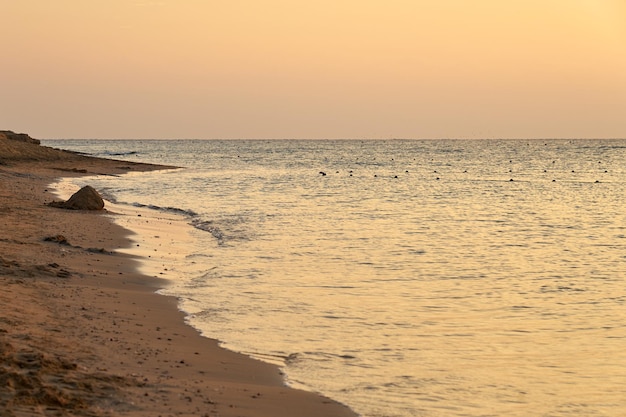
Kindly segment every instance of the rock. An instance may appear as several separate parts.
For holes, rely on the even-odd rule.
[[[55,242],[64,245],[70,245],[66,238],[62,235],[54,235],[56,236],[51,236],[44,238],[44,241],[49,242]]]
[[[76,210],[102,210],[104,207],[104,201],[97,191],[91,186],[87,185],[71,196],[70,199],[65,202],[53,202],[49,204],[49,206]]]
[[[104,207],[104,202],[102,198],[96,190],[92,187],[87,185],[82,188],[77,192],[73,195],[70,198],[65,204],[66,208],[78,210],[102,210]]]
[[[64,269],[60,269],[56,274],[57,277],[63,278],[67,278],[71,277],[71,273],[68,271]]]

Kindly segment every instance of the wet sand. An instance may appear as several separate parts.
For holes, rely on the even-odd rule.
[[[0,338],[0,416],[355,416],[345,406],[315,394],[286,387],[277,367],[220,348],[216,341],[202,337],[186,324],[175,299],[154,293],[165,282],[138,273],[138,260],[123,250],[133,244],[129,231],[115,224],[101,212],[74,211],[45,206],[56,197],[46,188],[59,177],[100,174],[115,175],[133,171],[161,169],[165,167],[99,159],[0,138]]]

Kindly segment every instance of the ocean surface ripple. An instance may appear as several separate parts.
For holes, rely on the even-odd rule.
[[[152,141],[68,140],[43,143],[99,156],[180,166],[186,169],[88,179],[89,183],[118,202],[180,213],[193,225],[195,242],[167,292],[179,297],[192,325],[227,347],[283,366],[290,384],[324,393],[351,406],[365,417],[452,416],[623,416],[626,409],[626,156],[626,140],[431,140],[346,141],[188,140]]]

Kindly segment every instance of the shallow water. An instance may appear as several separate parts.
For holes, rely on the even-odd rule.
[[[626,410],[626,221],[623,204],[626,187],[626,141],[471,141],[44,141],[49,145],[122,159],[178,165],[188,169],[88,180],[91,184],[120,203],[150,205],[182,211],[194,226],[197,241],[184,262],[170,267],[173,284],[166,291],[181,298],[191,324],[230,348],[281,364],[291,383],[324,393],[351,406],[364,416],[549,416],[582,415],[622,416]]]

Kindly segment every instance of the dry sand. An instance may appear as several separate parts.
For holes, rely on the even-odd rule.
[[[153,293],[163,282],[137,273],[138,260],[120,250],[131,245],[128,231],[115,224],[101,212],[72,211],[45,206],[54,196],[45,188],[58,177],[100,174],[118,174],[130,171],[156,169],[160,167],[93,158],[0,138],[0,328],[0,416],[350,416],[355,415],[344,406],[318,395],[285,387],[279,370],[275,367],[220,348],[215,341],[203,337],[186,325],[174,299]]]

